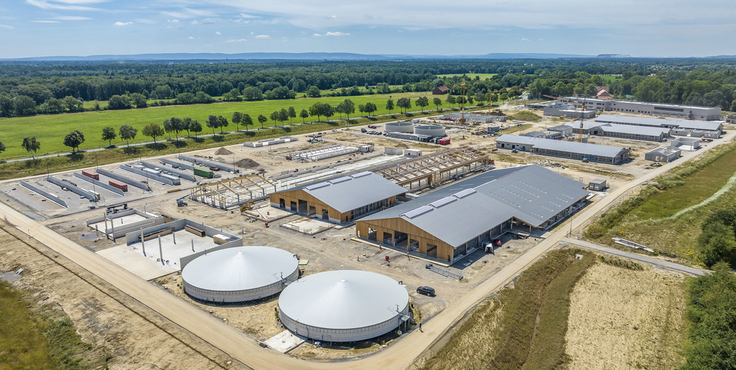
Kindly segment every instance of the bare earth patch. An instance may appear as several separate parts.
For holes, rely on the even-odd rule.
[[[570,313],[568,324],[566,352],[571,358],[568,369],[628,369],[635,368],[658,369],[674,369],[685,361],[681,352],[685,338],[684,314],[686,307],[686,296],[683,276],[653,270],[635,271],[599,263],[589,269],[576,286],[571,296]]]

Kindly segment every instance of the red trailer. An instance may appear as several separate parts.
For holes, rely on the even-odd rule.
[[[127,184],[121,182],[116,180],[110,180],[109,183],[109,185],[119,189],[123,191],[123,192],[127,192],[128,191],[128,187]]]
[[[99,180],[99,174],[91,171],[83,170],[82,173],[83,175],[96,180]]]
[[[450,143],[450,139],[448,138],[444,138],[446,139],[440,139],[438,142],[439,145],[449,145]]]

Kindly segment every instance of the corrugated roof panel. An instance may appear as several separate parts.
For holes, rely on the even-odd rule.
[[[440,199],[429,204],[431,206],[437,208],[441,207],[444,205],[448,204],[457,200],[458,199],[452,196],[448,196]]]
[[[475,189],[467,189],[463,190],[452,195],[458,198],[463,198],[477,192]]]
[[[412,219],[418,216],[426,213],[433,210],[434,208],[430,206],[422,206],[420,207],[405,213],[402,215],[411,219]]]
[[[362,172],[351,175],[352,178],[358,178],[370,175],[373,173],[369,171],[365,171],[363,172]]]
[[[321,182],[319,183],[313,184],[305,187],[306,190],[313,190],[325,187],[330,185],[330,183],[326,182]]]
[[[345,177],[340,177],[333,179],[332,179],[328,181],[332,184],[335,184],[351,180],[354,178],[347,176],[343,176]]]

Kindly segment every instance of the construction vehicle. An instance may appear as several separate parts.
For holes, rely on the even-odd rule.
[[[187,202],[184,201],[185,198],[189,197],[189,195],[186,195],[177,199],[176,200],[177,206],[180,207],[186,206],[188,205]]]
[[[252,200],[247,202],[239,208],[241,213],[247,210],[252,210],[253,208],[254,203]]]

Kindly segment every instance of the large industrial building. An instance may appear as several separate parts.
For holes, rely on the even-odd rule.
[[[410,318],[409,311],[408,293],[405,287],[395,280],[376,273],[354,270],[338,270],[318,273],[304,277],[286,287],[279,297],[279,317],[284,326],[297,335],[325,342],[353,342],[375,338],[396,329]]]
[[[182,278],[185,292],[193,297],[204,301],[215,302],[241,302],[250,301],[271,296],[281,292],[286,285],[296,280],[299,276],[298,261],[294,255],[289,252],[276,248],[256,246],[223,249],[201,255],[187,264],[182,271]]]
[[[663,141],[670,136],[671,128],[661,127],[640,126],[621,124],[605,123],[594,121],[579,121],[571,123],[566,123],[566,125],[572,128],[574,133],[580,133],[593,135],[622,138],[627,139],[640,140],[655,141],[659,142]]]
[[[612,115],[599,115],[594,122],[606,124],[607,123],[612,124],[666,128],[672,129],[671,134],[675,136],[685,136],[715,138],[719,138],[722,133],[723,125],[722,121],[709,122],[703,121],[680,120],[662,119]]]
[[[544,230],[562,220],[577,208],[583,205],[589,193],[583,189],[584,184],[536,165],[529,165],[486,172],[357,221],[356,226],[357,237],[401,248],[409,251],[452,262],[516,227],[520,231]]]
[[[569,118],[588,119],[595,117],[596,111],[594,110],[576,110],[572,105],[564,103],[557,101],[552,102],[544,106],[543,111],[544,116],[563,117]]]
[[[691,120],[700,120],[709,121],[722,119],[720,107],[704,107],[641,102],[609,99],[601,99],[574,97],[560,97],[559,100],[573,105],[577,109],[582,108],[584,105],[586,109],[593,109],[597,111],[607,111],[637,114],[647,114],[657,116],[662,116],[679,118]]]
[[[587,160],[591,162],[614,164],[620,164],[628,159],[628,150],[622,147],[609,146],[575,142],[503,134],[496,141],[497,148],[530,152],[534,154],[567,158],[581,160]]]
[[[324,181],[270,194],[270,201],[273,207],[288,209],[302,215],[320,215],[323,220],[338,223],[349,221],[374,212],[393,206],[396,202],[396,197],[405,193],[406,189],[372,172],[362,172],[352,175],[339,177]]]

